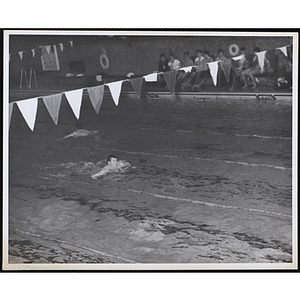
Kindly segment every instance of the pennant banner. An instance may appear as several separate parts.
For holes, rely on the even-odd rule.
[[[62,42],[61,44],[60,42],[59,46],[62,53],[64,48],[63,43]]]
[[[11,119],[13,108],[14,103],[10,103],[9,106],[9,127],[10,125]]]
[[[43,101],[47,109],[55,124],[57,125],[58,121],[58,117],[61,103],[62,94],[57,94],[55,95],[45,96],[43,97]]]
[[[178,72],[177,74],[177,70],[173,70],[171,71],[165,72],[163,75],[166,82],[167,86],[172,94],[174,94],[175,91],[176,79]]]
[[[287,46],[282,47],[277,48],[275,48],[281,50],[286,57],[288,57],[287,50]]]
[[[34,98],[30,99],[19,101],[16,102],[19,108],[19,109],[23,116],[27,124],[32,131],[33,131],[35,124],[37,109],[38,102],[38,98]]]
[[[31,49],[33,59],[35,56],[35,49]]]
[[[80,110],[82,101],[82,97],[83,89],[77,89],[79,90],[68,91],[70,92],[65,92],[66,97],[71,107],[73,112],[77,119],[79,119],[80,115]]]
[[[187,72],[191,72],[191,71],[193,67],[191,66],[187,66],[189,67],[183,67],[178,70],[182,70],[187,73]]]
[[[120,93],[121,92],[121,88],[123,81],[123,80],[121,81],[113,82],[106,84],[108,86],[111,93],[113,99],[116,105],[117,106],[118,106]]]
[[[240,56],[233,57],[230,59],[236,60],[240,60],[244,58],[244,55],[240,55]]]
[[[259,64],[261,69],[261,73],[263,73],[264,69],[264,63],[265,55],[267,51],[264,51],[260,52],[255,52],[256,56],[257,54]]]
[[[270,49],[272,50],[268,50],[266,53],[266,58],[269,62],[270,64],[270,68],[274,71],[276,67],[276,58],[275,49]]]
[[[231,62],[231,60],[230,59],[226,59],[228,60],[224,60],[220,62],[220,65],[224,73],[225,77],[228,83],[230,79]]]
[[[216,62],[212,62],[208,63],[208,67],[209,65],[210,72],[213,82],[216,87],[217,83],[217,79],[218,67],[218,63],[221,61],[214,61]]]
[[[99,113],[103,101],[104,89],[104,85],[101,85],[99,86],[87,88],[88,93],[92,104],[97,114]]]
[[[49,46],[45,46],[45,49],[48,54],[49,55],[51,51],[51,45],[47,45]]]
[[[143,80],[143,77],[137,77],[139,78],[134,78],[130,79],[131,84],[134,90],[137,97],[138,98],[140,98],[141,89]]]
[[[23,57],[23,51],[19,51],[18,53],[21,61],[22,61]]]
[[[157,75],[159,74],[155,73],[150,73],[152,74],[149,74],[145,76],[142,77],[145,78],[145,81],[150,82],[157,81]]]
[[[73,46],[73,41],[70,41],[70,44],[72,48]]]

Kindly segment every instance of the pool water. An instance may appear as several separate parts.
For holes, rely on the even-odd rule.
[[[63,99],[58,126],[53,123],[43,103],[39,103],[35,129],[32,133],[15,106],[10,127],[9,220],[9,263],[114,263],[171,264],[236,263],[292,263],[292,103],[284,101],[230,99],[197,99],[173,96],[151,99],[145,95],[140,99],[130,96],[121,96],[119,107],[115,106],[110,96],[105,96],[99,115],[95,113],[87,95],[84,93],[80,121],[84,129],[97,130],[97,134],[85,137],[60,139],[75,130],[76,120],[67,102]],[[113,153],[123,160],[129,161],[134,168],[124,174],[110,174],[95,181],[90,178],[95,169],[83,168],[89,162],[103,166],[108,153]]]

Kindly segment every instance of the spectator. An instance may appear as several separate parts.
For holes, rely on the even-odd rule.
[[[216,61],[220,61],[219,64],[218,72],[217,77],[217,88],[220,88],[222,85],[223,80],[224,82],[224,77],[227,81],[228,83],[230,75],[229,73],[230,71],[230,60],[227,59],[224,55],[224,53],[222,49],[221,49],[219,50],[218,51],[218,56],[216,59]],[[227,73],[225,75],[225,72],[229,72]]]
[[[170,60],[168,64],[168,65],[171,71],[172,70],[178,70],[181,66],[181,64],[179,60],[174,58],[174,57],[171,53],[170,58]]]
[[[172,53],[170,56],[170,60],[168,64],[168,65],[170,68],[170,70],[179,70],[177,69],[181,68],[181,64],[179,60],[174,58],[174,56]],[[176,86],[177,86],[181,83],[185,72],[183,71],[178,71],[176,79]]]
[[[185,52],[184,55],[183,64],[182,62],[182,67],[186,67],[193,66],[193,62],[191,58],[190,57],[189,53],[187,52]]]
[[[102,85],[106,83],[108,78],[109,78],[109,75],[108,74],[104,72],[101,72],[96,75],[96,80],[98,85]]]
[[[241,88],[243,89],[248,89],[247,78],[249,78],[253,85],[252,89],[255,89],[256,87],[256,82],[255,75],[261,73],[261,69],[259,64],[257,55],[253,54],[256,52],[260,52],[260,50],[257,46],[256,48],[254,48],[252,52],[248,57],[246,55],[246,58],[249,63],[249,65],[241,74],[242,79],[244,83],[244,86]]]
[[[208,65],[208,63],[212,62],[213,60],[211,56],[209,55],[209,51],[204,51],[203,54],[204,59],[200,61],[199,70],[199,72],[197,72],[196,82],[193,87],[196,88],[201,88],[204,83],[210,78],[210,71]]]
[[[200,65],[201,61],[205,60],[201,50],[197,50],[197,57],[195,59],[195,68],[192,69],[191,73],[185,81],[186,82],[182,83],[182,88],[187,88],[185,87],[191,86],[192,81],[197,77],[197,75],[200,71],[201,66]]]
[[[248,67],[248,63],[246,59],[246,51],[245,47],[242,47],[240,57],[241,55],[241,59],[237,60],[238,61],[232,60],[231,69],[231,76],[232,84],[230,89],[228,90],[234,90],[237,85],[237,79],[242,82],[241,73]]]
[[[165,54],[161,54],[160,57],[159,63],[158,72],[165,72],[170,70],[169,64],[168,66],[169,61],[166,59]],[[158,80],[159,86],[165,86],[166,84],[164,79],[163,74],[159,74],[158,76]]]
[[[187,52],[185,52],[184,55],[183,64],[182,62],[182,67],[188,67],[193,66],[193,61],[190,57],[189,53]],[[180,71],[181,75],[181,78],[178,79],[177,85],[179,85],[183,83],[191,74],[191,72]]]

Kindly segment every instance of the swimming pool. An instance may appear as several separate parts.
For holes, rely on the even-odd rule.
[[[121,96],[119,107],[115,106],[109,95],[105,96],[99,115],[94,112],[88,96],[84,93],[80,121],[85,129],[99,131],[96,135],[72,139],[58,140],[64,136],[74,131],[76,120],[67,102],[63,99],[58,126],[54,125],[43,104],[39,103],[37,119],[34,133],[29,130],[19,111],[15,108],[12,117],[10,129],[10,205],[9,218],[10,232],[9,263],[75,264],[79,263],[120,264],[167,264],[292,263],[292,101],[265,101],[238,99],[199,98],[176,96],[153,98],[143,95],[140,100],[132,96]],[[103,162],[108,153],[114,153],[121,159],[129,161],[134,167],[129,173],[110,175],[98,181],[92,180],[89,174],[72,172],[79,169],[83,162]]]

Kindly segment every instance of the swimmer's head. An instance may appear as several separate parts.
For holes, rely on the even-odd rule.
[[[82,129],[82,127],[83,127],[81,123],[77,122],[79,123],[76,123],[76,128],[78,129]]]
[[[109,154],[106,159],[106,160],[108,164],[114,162],[116,162],[118,159],[115,155],[111,154]]]

